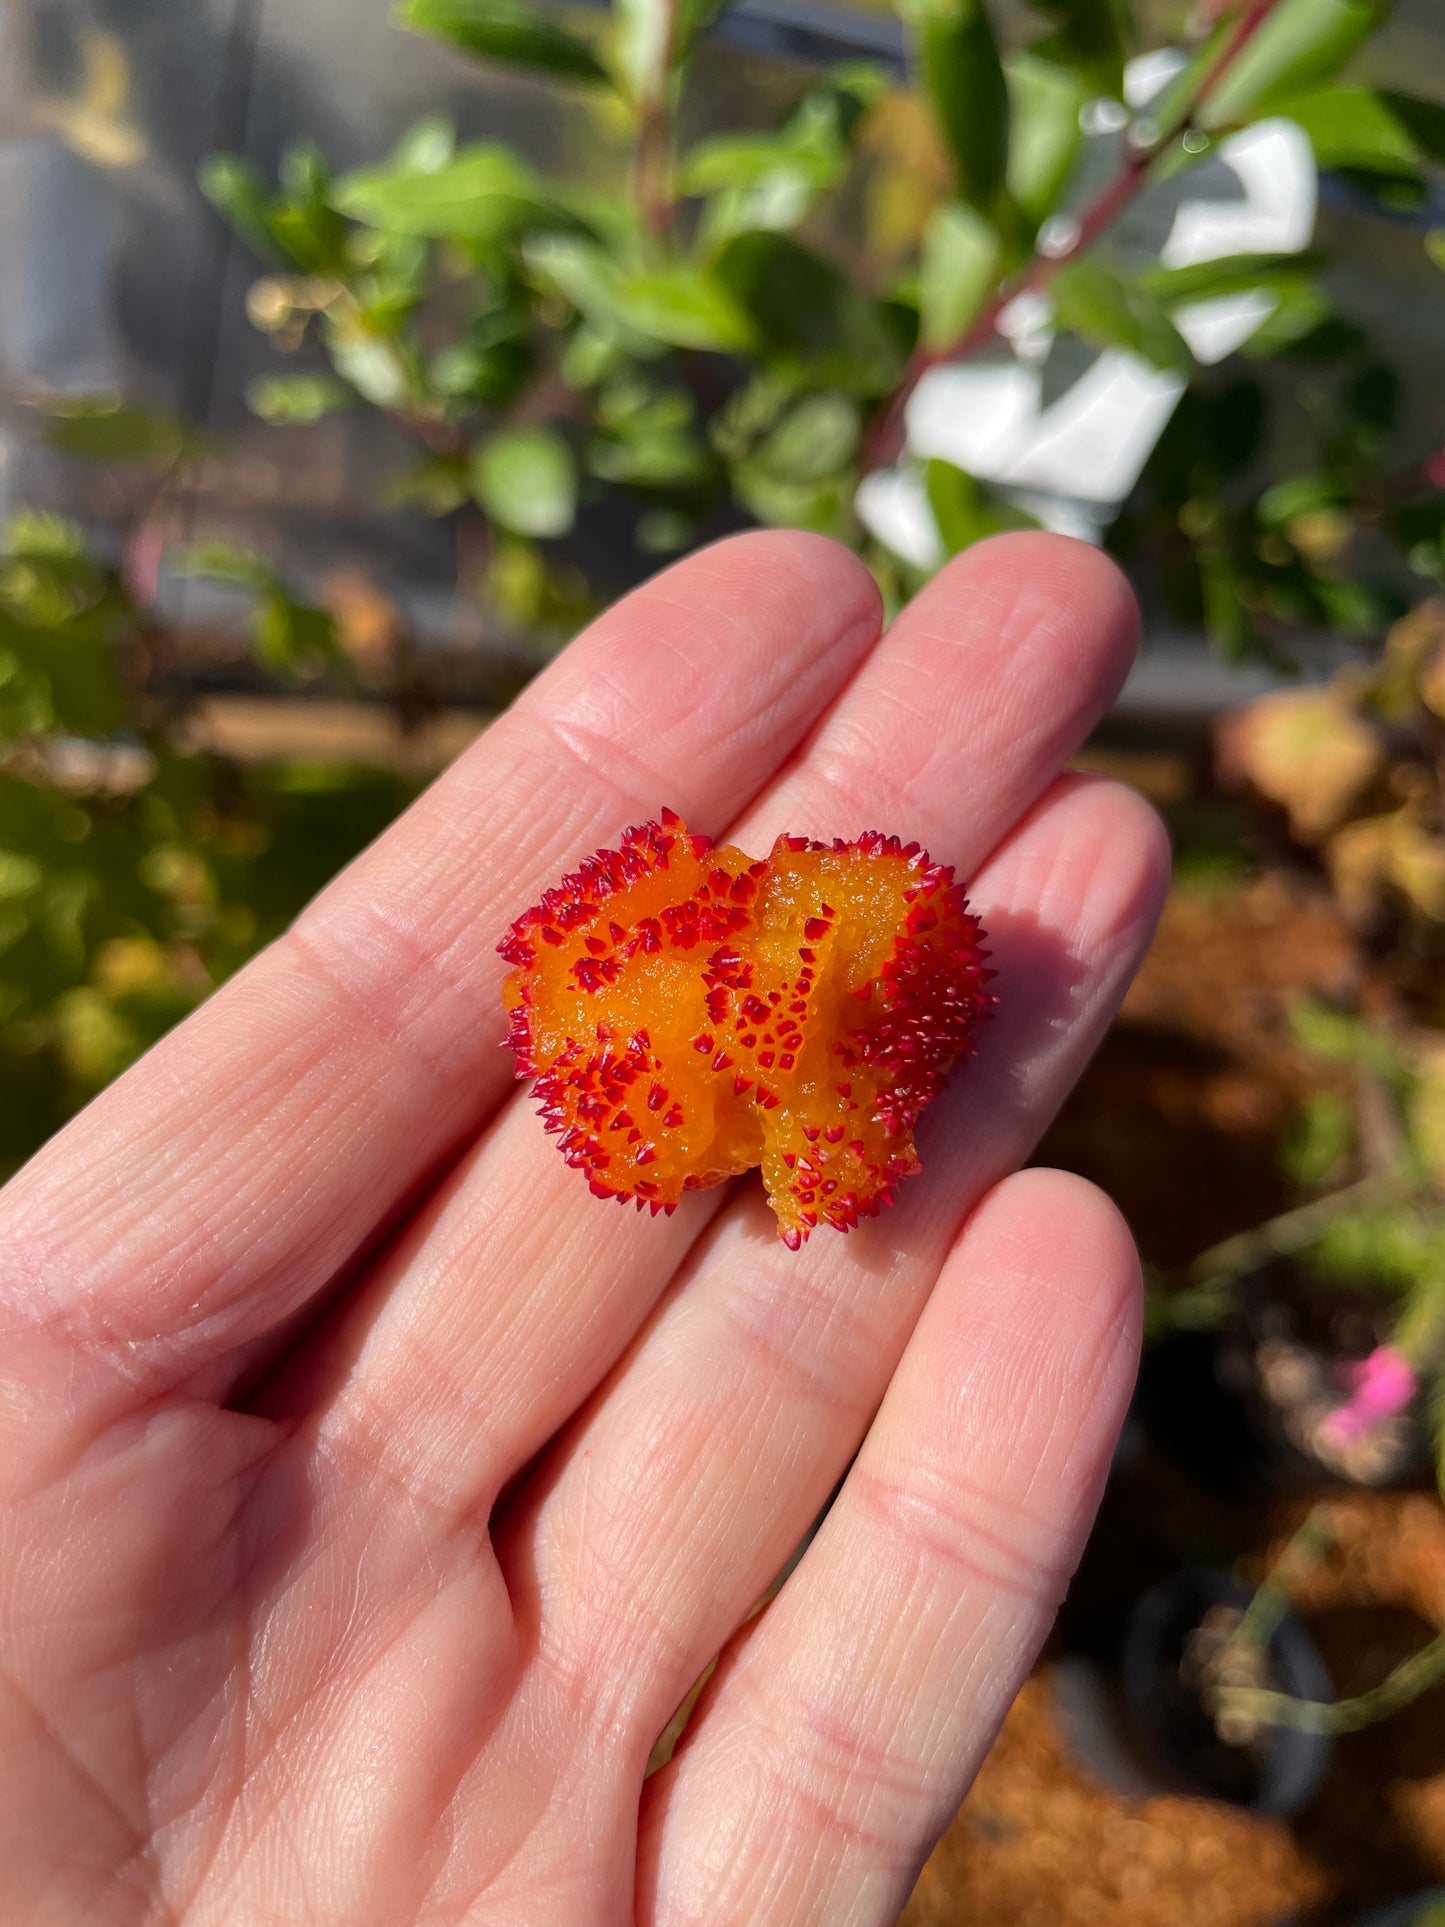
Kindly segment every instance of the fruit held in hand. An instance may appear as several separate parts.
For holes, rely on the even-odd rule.
[[[991,1004],[979,927],[951,873],[913,845],[875,833],[830,845],[784,836],[764,861],[691,833],[666,810],[659,821],[627,830],[616,850],[599,851],[515,921],[498,949],[514,968],[503,989],[519,1076],[533,1076],[546,1128],[597,1194],[671,1211],[685,1189],[707,1188],[758,1164],[784,1240],[795,1250],[820,1221],[845,1231],[890,1201],[897,1181],[918,1169],[911,1129]]]

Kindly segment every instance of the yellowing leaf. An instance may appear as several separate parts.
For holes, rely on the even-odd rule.
[[[1280,692],[1264,697],[1231,718],[1221,736],[1221,759],[1227,774],[1243,779],[1287,811],[1292,831],[1304,843],[1315,843],[1342,822],[1382,765],[1382,748],[1375,731],[1355,714],[1343,692],[1335,687]]]
[[[1398,892],[1417,914],[1434,921],[1445,921],[1445,842],[1421,821],[1412,803],[1399,810],[1365,818],[1346,826],[1330,839],[1324,851],[1331,878],[1345,914],[1356,921],[1368,920],[1391,891]]]
[[[1388,868],[1388,844],[1392,817],[1376,815],[1347,825],[1327,841],[1324,853],[1334,891],[1344,915],[1354,923],[1366,923],[1376,914],[1383,896]]]
[[[37,104],[37,117],[51,128],[83,158],[98,166],[115,169],[127,167],[139,162],[147,152],[144,134],[125,113],[130,87],[129,63],[123,46],[115,36],[97,29],[82,29],[79,46],[82,70],[80,94],[74,96],[44,99]]]
[[[1377,698],[1391,719],[1407,718],[1418,700],[1435,715],[1445,720],[1445,598],[1431,598],[1397,621],[1389,630],[1377,682]]]
[[[1389,878],[1415,910],[1431,920],[1445,921],[1445,841],[1419,820],[1413,809],[1406,809],[1394,819],[1395,826],[1388,845]]]
[[[151,937],[121,937],[106,941],[96,953],[93,970],[96,986],[108,997],[167,987],[171,979],[164,950]]]

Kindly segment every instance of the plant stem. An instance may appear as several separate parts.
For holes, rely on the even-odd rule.
[[[1286,1725],[1315,1734],[1336,1735],[1357,1731],[1402,1709],[1445,1679],[1445,1633],[1439,1633],[1424,1646],[1397,1665],[1376,1686],[1357,1696],[1328,1702],[1311,1702],[1269,1689],[1249,1687],[1226,1687],[1218,1693],[1218,1712],[1275,1725]]]
[[[671,131],[669,101],[676,37],[678,0],[660,0],[665,18],[665,30],[657,61],[645,92],[638,101],[638,124],[633,156],[632,185],[634,201],[645,230],[659,240],[667,234],[674,210],[671,188]]]
[[[1126,138],[1119,168],[1081,216],[1072,239],[1056,254],[1035,253],[1022,274],[999,289],[961,338],[942,350],[916,349],[893,393],[883,402],[870,427],[860,459],[863,473],[895,462],[903,446],[905,409],[920,379],[935,365],[965,361],[996,336],[1001,314],[1020,295],[1041,291],[1066,267],[1088,250],[1141,191],[1155,162],[1193,127],[1195,116],[1279,0],[1250,0],[1221,51],[1203,74],[1188,105],[1171,126],[1156,133],[1147,145],[1130,147]]]
[[[1267,1647],[1290,1607],[1288,1586],[1329,1552],[1336,1538],[1328,1507],[1316,1506],[1308,1513],[1258,1587],[1225,1646],[1220,1665],[1231,1652],[1250,1646]]]
[[[671,222],[672,204],[669,183],[670,161],[670,131],[666,106],[658,100],[641,104],[633,164],[633,192],[640,216],[647,231],[658,239],[665,235]]]
[[[1336,1219],[1358,1209],[1389,1203],[1409,1193],[1412,1187],[1400,1170],[1374,1173],[1319,1199],[1315,1199],[1218,1243],[1192,1261],[1185,1275],[1194,1290],[1234,1279],[1270,1259],[1297,1252]]]

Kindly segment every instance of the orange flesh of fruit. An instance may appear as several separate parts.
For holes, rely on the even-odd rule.
[[[519,1076],[533,1076],[546,1128],[597,1194],[671,1211],[685,1189],[710,1187],[758,1165],[784,1241],[796,1249],[820,1222],[845,1231],[890,1201],[897,1181],[918,1169],[911,1128],[992,1003],[979,928],[950,872],[913,845],[877,833],[830,845],[783,837],[764,861],[690,833],[666,811],[661,820],[627,831],[616,850],[600,851],[515,922],[499,949],[514,969],[502,988]]]

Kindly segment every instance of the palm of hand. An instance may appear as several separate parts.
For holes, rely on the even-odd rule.
[[[1134,639],[1127,590],[1091,551],[1050,538],[1004,538],[952,565],[879,640],[873,589],[853,559],[813,537],[750,536],[692,558],[608,614],[275,945],[94,1104],[0,1196],[0,1906],[6,1922],[709,1922],[888,1922],[970,1777],[1045,1632],[1086,1530],[1132,1377],[1138,1266],[1113,1210],[1082,1182],[1042,1171],[1009,1178],[1099,1038],[1149,934],[1166,862],[1156,823],[1130,793],[1058,770],[1115,692]],[[692,1195],[669,1221],[603,1209],[556,1157],[507,1077],[494,942],[508,919],[576,856],[663,803],[755,850],[785,828],[820,836],[897,829],[968,874],[1000,968],[1001,1016],[920,1133],[925,1169],[881,1220],[787,1253],[752,1187]],[[695,1678],[723,1653],[676,1758],[648,1778],[653,1743]],[[774,1604],[748,1617],[857,1451],[840,1498]]]

